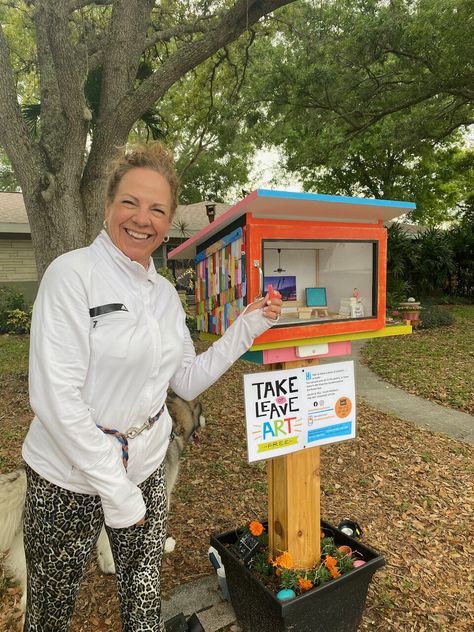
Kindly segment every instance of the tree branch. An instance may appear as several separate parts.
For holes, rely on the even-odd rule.
[[[429,60],[418,55],[406,52],[396,49],[387,47],[382,49],[382,53],[388,53],[392,54],[397,57],[409,59],[410,61],[419,62],[428,69],[431,73],[435,74],[432,64]]]
[[[187,24],[180,24],[169,28],[156,31],[146,39],[145,43],[144,50],[151,48],[159,42],[167,42],[176,37],[179,37],[188,34],[204,33],[208,27],[210,18],[203,18],[193,23]]]
[[[86,67],[84,51],[77,46],[74,47],[69,36],[68,15],[61,3],[57,3],[53,0],[46,0],[37,6],[37,13],[34,21],[41,26],[45,25],[51,57],[53,61],[57,83],[63,111],[67,118],[68,134],[76,129],[78,121],[83,121],[84,115],[84,109],[86,105],[83,90],[86,73]]]
[[[105,25],[103,30],[99,35],[92,24],[88,30],[88,24],[86,20],[82,27],[84,35],[83,41],[87,52],[87,72],[89,73],[99,67],[103,63],[105,47],[109,38],[109,24]]]
[[[281,7],[293,2],[295,0],[237,0],[231,8],[227,10],[213,26],[206,30],[199,39],[185,44],[172,54],[168,58],[133,94],[127,96],[122,104],[118,114],[129,126],[158,99],[162,97],[171,86],[190,70],[210,57],[221,48],[239,37],[245,30],[253,25],[263,16]]]
[[[181,181],[183,181],[185,175],[197,160],[201,153],[209,146],[210,142],[205,143],[204,139],[207,129],[205,126],[201,131],[198,138],[197,145],[194,151],[192,156],[188,159],[186,164],[182,167],[178,175]]]
[[[49,43],[47,16],[44,11],[35,11],[34,19],[36,34],[41,111],[41,144],[46,154],[50,168],[56,171],[60,168],[61,157],[66,135],[66,125],[56,70]]]
[[[110,118],[114,118],[118,107],[123,98],[131,89],[135,80],[150,20],[151,10],[154,4],[154,0],[114,0],[108,40],[103,56],[103,74],[100,103],[99,125],[110,123]],[[140,114],[149,108],[145,107]]]
[[[9,58],[9,47],[0,23],[0,142],[8,156],[23,188],[27,182],[35,182],[39,185],[42,173],[42,163],[39,150],[33,143],[25,122],[22,116],[18,102],[13,70]]]

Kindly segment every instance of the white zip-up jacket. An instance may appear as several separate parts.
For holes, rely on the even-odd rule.
[[[104,230],[90,246],[60,256],[49,266],[42,280],[34,306],[31,331],[29,380],[30,402],[35,415],[23,446],[23,458],[30,467],[48,481],[74,492],[100,495],[106,524],[114,528],[128,527],[140,520],[146,511],[139,485],[164,461],[171,430],[171,419],[166,409],[154,426],[129,441],[129,458],[127,471],[122,464],[121,445],[114,436],[104,434],[96,424],[126,432],[131,426],[140,426],[163,406],[169,385],[182,398],[190,401],[211,385],[251,346],[253,339],[268,329],[274,323],[259,310],[241,316],[206,352],[196,356],[179,297],[173,285],[157,273],[151,259],[148,270],[122,253],[112,242]]]

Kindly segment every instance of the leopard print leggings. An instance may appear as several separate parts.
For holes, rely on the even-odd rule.
[[[48,482],[26,466],[28,484],[25,508],[24,527],[25,552],[27,561],[27,588],[28,596],[24,632],[68,632],[79,587],[87,562],[98,538],[103,522],[103,514],[99,497],[71,492]],[[124,632],[165,632],[161,614],[160,571],[166,533],[167,509],[165,471],[163,463],[149,478],[140,485],[147,508],[145,524],[122,529],[107,529],[116,567],[118,592]]]

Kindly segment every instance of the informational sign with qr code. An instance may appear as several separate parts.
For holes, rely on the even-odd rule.
[[[356,410],[353,360],[337,363],[244,375],[244,381],[248,452],[249,462],[280,456],[311,447],[333,443],[354,438],[356,434]]]

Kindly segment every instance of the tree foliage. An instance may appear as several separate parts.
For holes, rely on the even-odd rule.
[[[283,14],[283,36],[262,48],[259,78],[261,108],[255,122],[264,126],[264,134],[284,149],[288,169],[299,175],[305,188],[335,193],[415,200],[420,208],[413,218],[435,224],[445,217],[446,211],[465,199],[472,173],[472,152],[463,153],[462,134],[474,121],[473,95],[474,73],[473,6],[469,0],[329,0],[321,3],[303,2],[288,7]]]
[[[423,299],[437,297],[447,294],[472,299],[474,295],[474,223],[470,217],[466,217],[460,222],[456,222],[447,230],[432,227],[414,237],[406,232],[402,224],[392,224],[388,230],[387,285],[387,303],[393,307],[411,295]]]
[[[13,3],[4,2],[0,7],[0,140],[22,189],[30,223],[39,272],[57,255],[90,242],[102,223],[102,190],[106,165],[118,146],[125,144],[132,129],[137,133],[163,134],[166,120],[175,105],[172,101],[159,106],[184,77],[244,34],[249,37],[253,28],[263,17],[293,0],[197,0],[190,3],[183,0],[167,0],[157,3],[153,0],[27,0]],[[231,164],[229,147],[222,146],[217,160]],[[216,142],[224,146],[225,133],[224,127]]]

